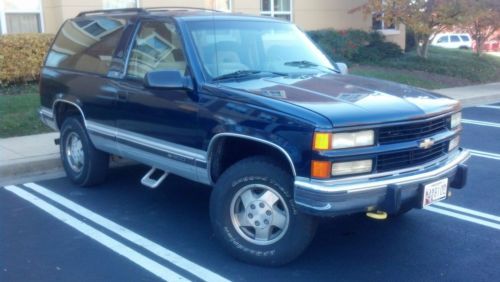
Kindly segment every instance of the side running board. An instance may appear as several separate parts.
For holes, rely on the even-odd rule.
[[[162,172],[162,171],[153,167],[147,172],[141,180],[141,184],[150,188],[153,189],[157,188],[163,181],[168,175],[168,172],[163,171],[163,175],[162,173],[158,178],[158,173],[154,173],[157,172]]]

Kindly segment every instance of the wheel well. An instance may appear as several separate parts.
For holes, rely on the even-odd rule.
[[[63,102],[57,102],[54,107],[54,113],[57,126],[60,129],[65,119],[70,116],[78,116],[82,119],[83,118],[81,113],[79,109],[74,105],[69,103]]]
[[[236,137],[221,137],[216,140],[217,143],[212,146],[211,153],[212,157],[210,161],[210,176],[214,183],[224,171],[237,162],[248,157],[260,155],[269,157],[291,174],[294,175],[293,165],[290,159],[286,156],[284,152],[273,146],[262,142]]]

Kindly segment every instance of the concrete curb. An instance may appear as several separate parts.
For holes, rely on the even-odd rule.
[[[39,175],[44,174],[50,172],[58,171],[62,171],[62,165],[59,154],[49,154],[49,155],[34,157],[24,158],[0,165],[0,178],[3,179],[28,176],[29,175]]]

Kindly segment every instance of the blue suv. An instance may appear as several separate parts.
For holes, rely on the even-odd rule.
[[[314,236],[318,217],[362,213],[380,220],[448,198],[450,188],[462,188],[466,182],[468,151],[459,147],[461,108],[459,102],[424,90],[385,81],[348,75],[345,65],[332,62],[293,24],[276,19],[183,8],[149,8],[82,12],[62,25],[42,67],[40,82],[41,103],[40,116],[45,123],[61,132],[59,142],[63,164],[68,177],[79,186],[93,186],[105,180],[110,155],[116,155],[148,165],[151,169],[141,180],[146,187],[155,188],[171,173],[213,187],[210,202],[210,217],[216,237],[231,254],[244,261],[264,265],[279,265],[291,261],[302,253]]]

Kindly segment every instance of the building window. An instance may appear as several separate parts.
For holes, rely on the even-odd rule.
[[[103,0],[103,9],[112,9],[131,8],[137,8],[138,6],[138,0]]]
[[[386,29],[394,30],[396,29],[396,25],[394,20],[389,20],[385,18],[383,13],[373,13],[372,16],[372,26],[373,30],[388,30]]]
[[[24,33],[43,32],[43,18],[41,6],[41,0],[27,0],[23,1],[9,0],[0,0],[0,30],[2,34],[11,33]]]
[[[210,3],[211,1],[210,7],[213,9],[220,11],[227,12],[231,12],[232,10],[232,0],[211,0]]]
[[[290,21],[292,21],[292,0],[261,0],[261,15],[263,16],[267,16],[279,18],[284,19]]]
[[[385,17],[383,12],[377,12],[372,14],[372,29],[375,30],[397,30],[397,25],[394,19],[389,19]],[[380,0],[383,7],[387,4],[384,0]]]

